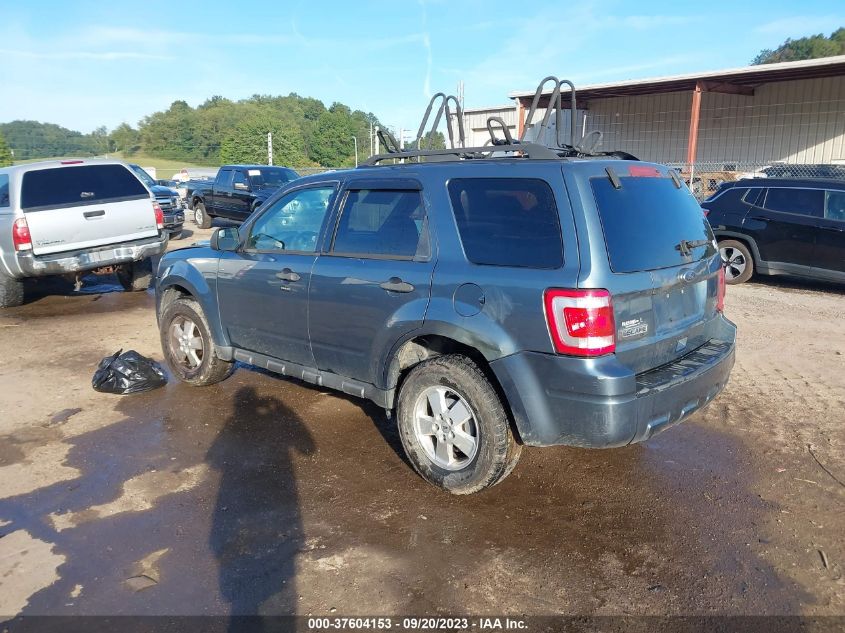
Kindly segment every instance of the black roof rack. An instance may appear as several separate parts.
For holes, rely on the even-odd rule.
[[[454,96],[440,92],[432,96],[419,127],[413,149],[405,149],[387,130],[378,130],[378,136],[387,153],[375,155],[364,162],[362,166],[373,166],[388,160],[407,162],[426,162],[500,158],[548,159],[604,157],[632,160],[639,160],[632,155],[621,151],[595,152],[602,137],[601,132],[596,130],[582,134],[578,141],[577,133],[576,89],[571,81],[549,76],[540,81],[526,118],[522,133],[518,140],[513,138],[504,120],[498,117],[488,117],[487,128],[491,138],[484,147],[465,147],[465,136],[463,124],[463,113],[459,100]],[[561,88],[565,83],[569,88],[570,132],[568,144],[563,141],[563,109]],[[446,117],[447,130],[450,148],[437,150],[431,148],[435,134],[444,113]],[[555,86],[550,96],[543,119],[536,125],[531,125],[546,85],[550,80]],[[548,135],[552,115],[554,115],[556,146],[548,146],[536,141]],[[435,104],[440,99],[440,103],[429,131],[425,130]],[[453,132],[452,125],[453,114],[449,103],[455,106],[454,118],[457,123],[457,140]],[[526,135],[529,129],[534,130],[535,142],[526,141]],[[504,138],[497,137],[496,125]],[[426,147],[421,147],[425,139]]]

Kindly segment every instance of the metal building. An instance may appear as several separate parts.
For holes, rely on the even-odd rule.
[[[579,125],[587,132],[598,129],[602,134],[600,149],[622,149],[643,159],[678,165],[686,172],[746,171],[774,163],[814,164],[827,163],[845,163],[845,55],[813,60],[752,66],[726,70],[648,79],[579,86],[576,94]],[[467,110],[464,117],[468,145],[482,145],[490,139],[486,129],[486,117],[499,116],[506,120],[517,135],[521,133],[535,91],[516,91],[508,95],[515,101],[512,106]],[[570,95],[566,89],[562,94],[563,107],[568,107]]]

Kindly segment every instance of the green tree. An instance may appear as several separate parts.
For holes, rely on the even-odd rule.
[[[113,151],[117,151],[121,152],[126,156],[130,156],[138,151],[140,144],[140,136],[137,130],[136,130],[126,123],[122,123],[113,130],[109,136],[109,141]]]
[[[303,139],[300,131],[294,126],[286,124],[283,118],[268,111],[257,114],[239,123],[222,142],[220,149],[220,162],[228,163],[268,164],[267,133],[272,132],[274,164],[296,167],[307,166],[311,163],[305,156]]]
[[[788,39],[775,49],[766,49],[760,52],[752,61],[754,65],[821,58],[845,54],[845,27],[840,27],[828,37],[818,34],[797,39]]]
[[[330,110],[320,115],[316,122],[311,144],[311,158],[322,166],[333,167],[351,166],[354,162],[353,128],[349,116],[337,107],[334,111]]]
[[[9,166],[13,164],[13,157],[10,149],[2,133],[0,133],[0,167],[5,167]]]

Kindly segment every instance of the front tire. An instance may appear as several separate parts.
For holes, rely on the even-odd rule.
[[[725,268],[725,279],[727,284],[733,285],[743,283],[749,280],[752,276],[754,272],[754,262],[753,257],[748,247],[741,242],[734,240],[725,240],[718,243],[719,253]]]
[[[196,202],[194,205],[194,220],[198,227],[205,229],[211,228],[212,222],[212,218],[208,214],[204,203],[200,202]]]
[[[183,382],[195,386],[206,386],[222,381],[230,375],[234,367],[233,362],[223,360],[217,357],[207,320],[198,302],[192,298],[180,297],[166,304],[160,316],[160,338],[165,360],[176,377]]]
[[[116,273],[119,282],[125,291],[130,292],[135,292],[144,291],[148,289],[152,281],[152,264],[150,259],[145,259],[119,266]]]
[[[513,469],[520,457],[521,449],[512,432],[508,415],[492,385],[476,364],[466,356],[454,354],[433,358],[414,367],[403,383],[399,393],[397,419],[401,441],[408,457],[416,471],[427,481],[454,494],[470,494],[492,486],[504,479]]]
[[[23,282],[0,271],[0,308],[15,307],[22,305],[24,300],[24,286]]]

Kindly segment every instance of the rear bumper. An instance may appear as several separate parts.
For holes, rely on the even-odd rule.
[[[571,358],[531,352],[518,353],[492,362],[491,366],[504,390],[514,416],[522,441],[533,446],[567,445],[597,448],[609,448],[644,441],[685,419],[715,398],[727,383],[735,358],[735,326],[723,318],[719,336],[672,363],[638,375],[631,372],[611,355],[594,359]]]
[[[39,256],[28,253],[18,253],[16,258],[21,277],[33,277],[82,272],[108,266],[138,261],[163,253],[166,249],[169,237],[168,232],[164,231],[159,236],[115,245],[111,245],[76,251]]]

